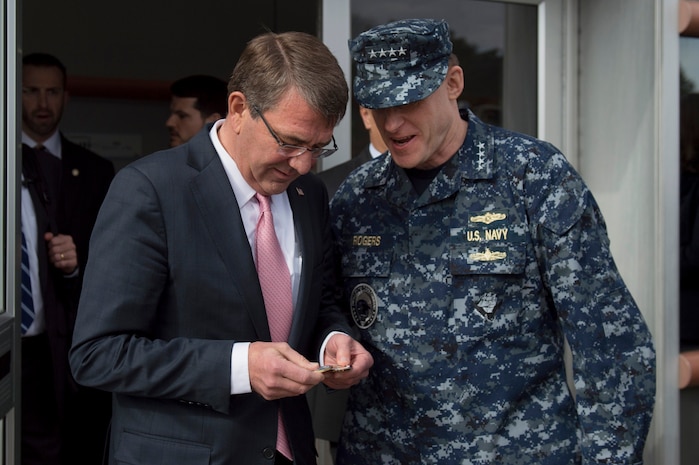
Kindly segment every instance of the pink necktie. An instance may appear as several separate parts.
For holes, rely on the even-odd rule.
[[[256,232],[256,265],[267,314],[271,337],[273,342],[287,342],[291,326],[293,309],[290,274],[275,232],[269,197],[259,194],[255,194],[259,204],[260,212]],[[280,410],[278,418],[278,432],[276,449],[288,458],[292,460],[292,455],[284,427]]]

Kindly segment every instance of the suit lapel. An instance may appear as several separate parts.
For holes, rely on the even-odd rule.
[[[39,276],[42,289],[46,289],[49,277],[48,272],[49,271],[48,258],[46,253],[41,253],[42,248],[46,247],[46,242],[43,234],[49,230],[49,220],[45,209],[40,198],[41,195],[38,191],[34,182],[27,187],[31,197],[35,213],[37,232],[36,238],[34,240],[37,245],[37,255],[39,267]]]
[[[81,178],[84,174],[84,170],[79,158],[74,152],[72,145],[68,140],[61,136],[62,153],[61,164],[61,189],[57,214],[58,223],[62,226],[72,225],[74,221],[74,216],[79,210],[74,207],[81,204],[80,194],[81,190]]]
[[[295,342],[300,337],[305,315],[304,309],[308,308],[308,295],[310,291],[310,271],[315,260],[315,256],[322,248],[322,244],[312,244],[312,228],[317,227],[316,222],[312,221],[314,217],[311,213],[310,202],[303,188],[302,177],[290,184],[287,192],[294,219],[294,224],[300,253],[303,258],[297,301],[295,306],[289,342]]]
[[[191,181],[190,188],[199,208],[203,223],[209,232],[217,250],[229,271],[231,288],[240,295],[245,302],[259,337],[263,340],[271,340],[265,309],[254,261],[235,196],[220,160],[209,139],[208,132],[204,131],[195,137],[190,144],[190,165],[200,171]],[[322,244],[314,244],[313,228],[321,228],[317,220],[318,213],[311,212],[311,204],[318,206],[309,197],[304,190],[305,183],[302,177],[292,183],[287,190],[289,200],[293,215],[299,250],[303,259],[298,295],[289,340],[290,344],[297,341],[301,335],[311,284],[312,264],[316,262],[315,255],[322,252]]]
[[[197,137],[190,154],[193,161],[192,166],[200,171],[191,181],[190,188],[198,206],[203,223],[208,231],[217,250],[229,272],[228,289],[239,294],[246,305],[259,337],[264,340],[271,340],[262,296],[251,251],[236,199],[220,160],[205,131],[205,139]]]

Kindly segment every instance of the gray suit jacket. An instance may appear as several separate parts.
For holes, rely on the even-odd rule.
[[[315,464],[315,449],[310,417],[304,396],[268,402],[255,393],[230,396],[230,357],[235,341],[271,341],[263,300],[252,255],[233,191],[206,129],[188,143],[138,160],[117,173],[102,208],[94,231],[70,357],[72,371],[78,383],[114,392],[110,463],[247,464],[268,464],[275,445],[277,411],[281,407],[297,465]],[[315,175],[298,178],[287,190],[304,261],[298,298],[289,344],[314,361],[321,341],[331,330],[351,331],[337,306],[327,192]]]

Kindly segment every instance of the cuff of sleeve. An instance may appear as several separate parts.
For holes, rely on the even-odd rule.
[[[336,334],[345,334],[345,333],[338,331],[332,331],[327,335],[322,344],[320,349],[318,361],[321,366],[325,365],[324,359],[325,351],[326,346],[332,336]]]
[[[80,273],[80,268],[81,267],[77,266],[74,271],[69,274],[65,274],[64,277],[65,278],[72,278],[77,277]]]
[[[248,366],[248,353],[250,342],[233,343],[231,358],[231,394],[243,394],[252,392],[249,375]]]

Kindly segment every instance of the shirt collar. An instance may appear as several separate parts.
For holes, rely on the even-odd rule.
[[[233,190],[240,209],[254,198],[256,191],[246,182],[233,158],[226,150],[223,146],[218,136],[218,130],[224,122],[224,118],[214,123],[209,133],[213,145],[223,165],[225,171]],[[286,191],[272,196],[272,203],[274,204],[276,198],[281,196],[286,197]],[[283,206],[288,201],[282,201]]]
[[[51,136],[42,143],[41,143],[48,152],[60,159],[62,158],[62,151],[60,135],[59,131],[55,131]],[[23,131],[22,134],[22,143],[23,143],[33,148],[39,144],[30,137]]]
[[[385,152],[380,152],[371,142],[369,145],[369,150],[372,157],[372,158],[376,158],[384,153]]]
[[[225,119],[220,119],[214,123],[209,133],[213,145],[222,163],[227,176],[231,185],[240,208],[251,200],[254,196],[256,192],[244,179],[240,171],[232,157],[223,146],[218,136],[218,130],[222,125]]]

